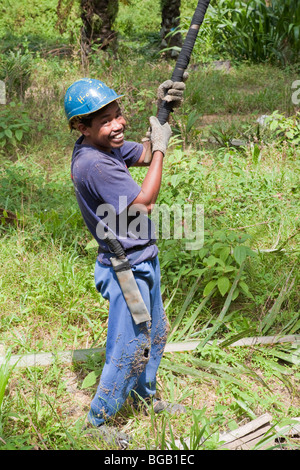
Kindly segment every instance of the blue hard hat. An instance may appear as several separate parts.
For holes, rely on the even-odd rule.
[[[101,81],[95,79],[83,78],[73,83],[67,90],[64,99],[64,106],[66,115],[69,122],[74,117],[87,115],[97,111],[108,104],[125,95],[119,95],[112,89],[108,87]]]

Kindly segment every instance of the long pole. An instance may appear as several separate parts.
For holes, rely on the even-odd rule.
[[[173,81],[182,81],[184,73],[189,63],[192,52],[196,39],[199,30],[204,18],[207,9],[210,2],[210,0],[199,0],[194,14],[191,23],[190,27],[183,45],[178,57],[176,63],[171,79]],[[158,119],[161,124],[167,122],[169,115],[172,111],[172,106],[164,100],[158,112]]]

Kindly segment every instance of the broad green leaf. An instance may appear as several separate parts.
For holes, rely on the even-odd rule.
[[[176,174],[174,175],[172,175],[170,179],[171,185],[175,188],[180,182],[180,175]]]
[[[214,280],[209,282],[208,283],[205,287],[204,291],[203,292],[203,296],[206,297],[213,289],[216,285],[217,283],[218,282]]]
[[[219,255],[220,259],[221,259],[225,262],[228,257],[230,253],[230,247],[224,247],[219,251]]]
[[[246,295],[253,299],[253,297],[249,290],[249,288],[247,284],[243,281],[240,281],[239,284],[239,286],[243,291]]]
[[[202,259],[203,259],[208,252],[208,249],[203,247],[203,248],[200,249],[198,253],[198,254],[201,260]]]
[[[226,266],[224,270],[225,273],[235,271],[238,269],[233,266]]]
[[[234,301],[238,296],[240,292],[238,288],[236,288],[233,293],[232,297],[232,301]]]
[[[19,129],[15,131],[15,135],[18,140],[18,141],[22,141],[21,140],[23,136],[23,131]]]
[[[278,121],[274,119],[275,120],[271,121],[270,125],[270,129],[273,130],[275,130],[278,126]]]
[[[245,246],[239,245],[235,247],[234,246],[233,254],[234,258],[239,265],[243,264],[241,263],[246,259],[248,252],[247,254],[247,249]]]
[[[100,372],[92,371],[86,376],[82,384],[82,389],[87,388],[92,386],[96,383],[97,379],[100,374]]]
[[[6,136],[10,139],[13,137],[12,131],[9,129],[5,129],[4,132]]]
[[[224,296],[226,294],[230,287],[230,282],[228,278],[224,276],[223,276],[219,278],[217,283],[218,287],[219,290],[222,296]]]
[[[217,258],[212,255],[210,256],[205,260],[207,265],[208,266],[212,267],[213,266],[218,262]]]

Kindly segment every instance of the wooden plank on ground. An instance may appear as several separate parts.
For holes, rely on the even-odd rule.
[[[219,439],[220,445],[221,443],[220,449],[227,450],[249,450],[253,448],[259,441],[263,439],[264,435],[268,432],[271,427],[272,416],[267,413],[254,420],[242,426],[237,429],[220,435]],[[178,449],[183,449],[183,445],[180,440],[175,440],[175,444]],[[190,442],[190,438],[183,439],[185,443],[189,449]],[[268,443],[269,446],[273,444]],[[200,445],[201,448],[201,442]]]
[[[249,450],[253,448],[266,434],[271,428],[272,417],[269,413],[265,413],[265,414],[240,427],[235,430],[228,432],[224,434],[220,435],[220,442],[224,442],[221,447],[221,449],[224,448],[231,450]]]
[[[291,418],[291,423],[282,427],[278,426],[274,426],[277,433],[281,436],[296,437],[300,437],[300,417],[295,417],[297,418]]]
[[[264,450],[269,449],[278,444],[278,438],[283,438],[287,437],[291,438],[300,436],[300,418],[293,418],[290,420],[290,424],[282,427],[276,426],[272,423],[272,417],[268,412],[259,417],[244,425],[243,425],[236,429],[222,434],[220,434],[219,441],[221,445],[218,449],[229,450],[253,450],[258,445],[259,450]],[[175,440],[175,444],[178,449],[183,449],[184,447],[180,440]],[[183,440],[189,449],[190,438],[187,438]]]

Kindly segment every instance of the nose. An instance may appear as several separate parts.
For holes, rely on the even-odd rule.
[[[119,130],[123,128],[126,124],[126,122],[124,118],[123,117],[119,117],[114,119],[112,125],[113,130]]]

